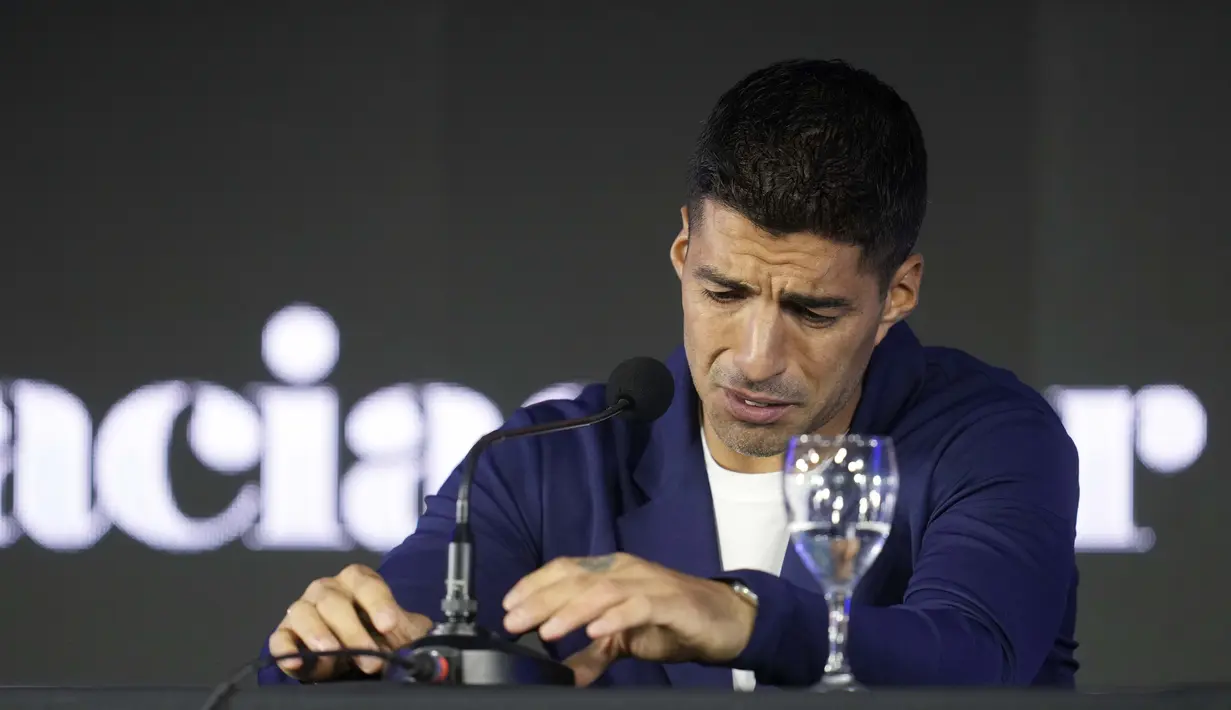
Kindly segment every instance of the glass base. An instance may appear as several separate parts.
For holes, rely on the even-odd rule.
[[[826,674],[821,681],[812,687],[812,692],[857,692],[865,690],[864,686],[858,683],[850,672],[843,672],[845,673]]]

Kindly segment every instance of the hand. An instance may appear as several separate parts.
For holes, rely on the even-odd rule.
[[[269,651],[275,656],[300,652],[300,644],[312,651],[329,651],[348,648],[390,651],[404,646],[425,635],[432,625],[427,617],[405,611],[397,604],[389,587],[375,571],[365,566],[356,564],[346,567],[338,576],[318,579],[308,586],[302,597],[290,606],[285,617],[269,639]],[[355,667],[367,674],[378,673],[384,666],[384,660],[370,656],[350,658],[320,657],[308,670],[301,659],[287,659],[277,663],[284,673],[301,681],[319,681],[337,677]]]
[[[757,610],[722,582],[693,577],[623,553],[598,557],[557,559],[519,581],[504,599],[506,630],[516,635],[537,628],[543,641],[554,641],[583,626],[594,643],[565,660],[577,676],[577,685],[589,685],[602,674],[610,663],[624,656],[662,662],[728,662],[740,654],[750,637]]]

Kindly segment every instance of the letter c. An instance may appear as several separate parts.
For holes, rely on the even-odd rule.
[[[96,438],[95,479],[99,507],[127,534],[152,548],[178,552],[197,552],[217,549],[235,539],[254,524],[259,511],[259,490],[255,484],[245,484],[227,509],[213,518],[196,520],[186,517],[177,506],[171,489],[168,462],[172,431],[176,418],[193,400],[193,389],[185,382],[169,381],[141,387],[114,405],[102,421]]]

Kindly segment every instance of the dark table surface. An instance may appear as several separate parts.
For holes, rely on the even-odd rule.
[[[240,688],[216,707],[238,710],[390,710],[419,707],[447,710],[574,710],[720,710],[731,709],[780,710],[812,708],[867,710],[1109,710],[1120,707],[1126,710],[1231,710],[1231,685],[1119,692],[1064,692],[1033,690],[880,690],[826,696],[805,692],[746,693],[675,690],[471,689],[413,688],[382,684],[359,683],[309,687]],[[64,710],[197,710],[210,697],[210,688],[56,688],[0,687],[0,708],[7,710],[47,709]]]

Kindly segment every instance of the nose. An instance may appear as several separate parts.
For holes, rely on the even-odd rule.
[[[780,312],[776,305],[757,302],[744,310],[745,322],[740,325],[739,341],[734,348],[734,363],[745,377],[754,382],[767,381],[783,373],[787,368],[784,324]]]

